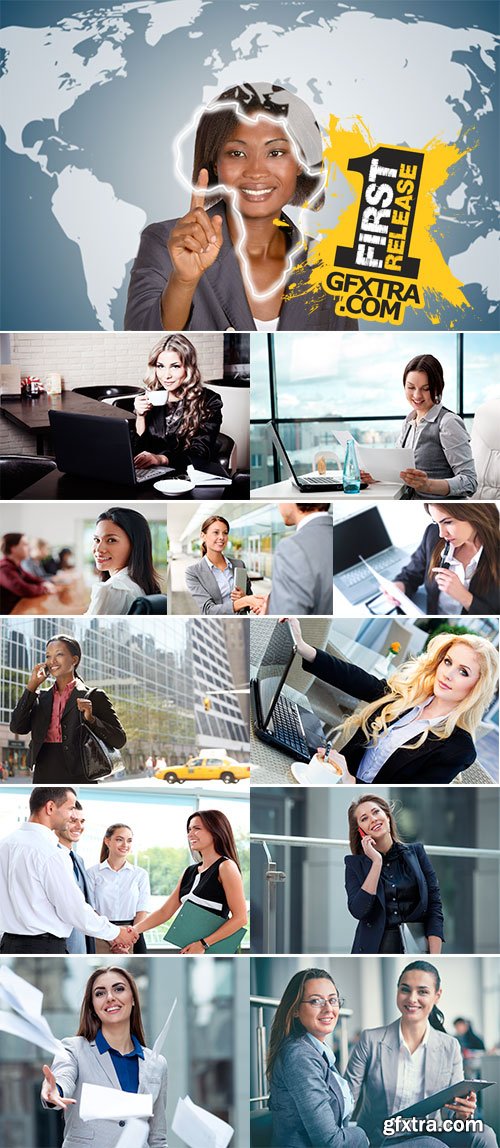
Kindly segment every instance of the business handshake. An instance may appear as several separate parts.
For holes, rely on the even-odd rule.
[[[140,935],[133,925],[119,927],[121,928],[117,936],[111,943],[111,952],[116,953],[128,953],[130,949],[137,941]]]

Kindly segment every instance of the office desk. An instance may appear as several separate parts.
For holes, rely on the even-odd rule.
[[[305,493],[299,490],[289,478],[280,482],[251,490],[250,495],[251,499],[305,502],[351,500],[354,504],[359,500],[377,501],[381,499],[401,499],[404,488],[403,484],[376,483],[361,491],[356,495],[352,495],[334,491],[317,491]]]
[[[48,395],[43,393],[35,398],[25,398],[20,395],[6,395],[1,398],[0,411],[7,420],[36,436],[36,454],[44,456],[44,439],[50,432],[49,411],[54,410],[80,414],[98,415],[111,418],[134,419],[134,414],[89,397],[69,391],[64,391],[59,395]]]
[[[56,583],[58,593],[21,599],[11,611],[11,615],[35,615],[39,616],[80,615],[86,611],[90,600],[90,590],[81,577],[76,576],[72,580],[60,585]]]
[[[157,491],[152,483],[148,482],[135,486],[84,478],[64,473],[55,468],[42,478],[16,495],[14,501],[64,499],[87,502],[92,499],[104,499],[108,504],[117,499],[125,499],[129,502],[135,500],[139,501],[154,500],[171,501],[173,496],[166,496]],[[176,501],[193,500],[210,500],[228,498],[247,499],[249,495],[249,478],[247,474],[233,476],[231,486],[203,487],[195,487],[192,491],[174,497]]]

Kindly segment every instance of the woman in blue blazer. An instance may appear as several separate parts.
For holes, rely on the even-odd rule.
[[[393,812],[388,802],[380,796],[365,795],[351,804],[348,811],[351,855],[345,857],[347,894],[349,911],[358,921],[352,953],[400,953],[410,951],[440,953],[443,940],[443,913],[438,880],[423,846],[418,843],[406,845],[401,842]]]
[[[271,1031],[267,1069],[270,1087],[269,1107],[272,1113],[272,1146],[279,1148],[368,1148],[368,1139],[361,1129],[347,1127],[354,1107],[348,1086],[335,1067],[335,1055],[325,1041],[337,1024],[342,1001],[330,974],[322,969],[310,968],[296,973],[287,985],[275,1015]]]

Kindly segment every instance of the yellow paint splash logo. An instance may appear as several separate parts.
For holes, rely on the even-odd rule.
[[[329,185],[337,165],[356,193],[356,199],[343,213],[335,230],[326,232],[315,245],[310,284],[313,293],[321,288],[336,297],[336,313],[352,318],[401,325],[407,307],[424,308],[432,323],[439,324],[441,311],[445,302],[459,309],[469,306],[460,283],[451,272],[431,232],[438,213],[434,195],[446,180],[450,169],[463,155],[455,145],[447,145],[434,138],[421,150],[375,144],[362,121],[358,119],[351,130],[342,129],[333,115],[330,121],[330,142],[324,158],[330,166]]]

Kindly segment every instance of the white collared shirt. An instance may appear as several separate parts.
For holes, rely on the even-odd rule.
[[[320,518],[326,518],[331,519],[330,513],[326,511],[314,511],[304,515],[297,524],[296,529],[297,532],[311,522]]]
[[[90,899],[96,910],[114,921],[133,920],[137,912],[149,910],[150,894],[149,877],[145,869],[131,864],[127,861],[119,870],[114,870],[106,859],[101,863],[91,866],[86,872]]]
[[[379,737],[375,745],[366,749],[360,761],[357,776],[358,780],[368,784],[375,778],[389,758],[401,747],[417,737],[427,728],[431,728],[446,721],[448,714],[432,718],[426,717],[424,712],[434,699],[432,695],[421,704],[416,705],[409,711],[396,720],[388,729],[385,735]]]
[[[476,572],[479,561],[483,551],[482,545],[477,552],[472,558],[465,568],[460,560],[455,558],[453,544],[451,544],[451,548],[446,557],[446,561],[451,571],[456,575],[467,590],[469,590],[471,580]],[[438,614],[447,616],[451,614],[460,614],[462,609],[462,604],[445,592],[440,591],[438,601]]]
[[[119,931],[104,917],[98,916],[85,899],[75,880],[71,858],[67,849],[59,849],[56,834],[47,827],[37,822],[27,821],[12,834],[0,841],[0,931],[27,936],[34,936],[47,932],[59,938],[67,938],[74,927],[87,935],[112,941]]]
[[[428,1022],[423,1039],[412,1054],[409,1049],[404,1039],[400,1022],[399,1031],[399,1047],[397,1080],[393,1111],[398,1112],[403,1110],[425,1097],[425,1075],[426,1055],[430,1029]]]

